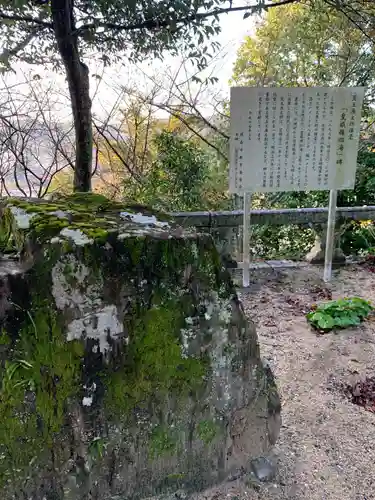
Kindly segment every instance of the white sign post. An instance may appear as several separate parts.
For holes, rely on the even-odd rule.
[[[243,195],[246,202],[246,193],[325,190],[331,190],[327,236],[326,257],[324,279],[330,281],[334,243],[333,239],[335,222],[337,190],[350,189],[354,187],[362,105],[365,87],[351,88],[267,88],[231,87],[230,175],[229,184],[230,192]],[[249,241],[249,215],[245,210],[251,203],[244,203],[244,253],[243,261],[244,286],[248,286],[247,273],[249,250],[245,246]]]
[[[250,283],[250,223],[251,197],[251,193],[245,193],[243,197],[243,286],[247,288]]]
[[[336,217],[337,191],[332,189],[330,192],[328,212],[327,232],[326,239],[325,259],[324,268],[324,273],[323,278],[325,282],[329,282],[331,280],[332,270],[332,262],[334,250],[335,243],[334,238]]]

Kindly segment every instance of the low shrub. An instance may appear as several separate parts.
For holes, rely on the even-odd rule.
[[[370,302],[358,297],[354,297],[352,298],[345,298],[331,301],[312,306],[311,310],[306,315],[307,321],[317,330],[324,333],[337,328],[345,328],[359,325],[363,320],[367,318],[374,309]]]

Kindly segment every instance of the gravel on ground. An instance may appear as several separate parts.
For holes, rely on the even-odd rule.
[[[375,321],[371,319],[358,327],[321,335],[314,332],[306,322],[305,315],[313,303],[332,298],[358,296],[371,301],[375,306],[375,274],[357,264],[335,270],[331,285],[325,285],[322,280],[322,268],[311,266],[284,270],[272,269],[253,272],[251,288],[239,291],[247,316],[256,322],[262,356],[267,359],[275,373],[282,401],[282,427],[279,440],[271,456],[277,465],[277,475],[273,481],[254,488],[248,476],[197,495],[195,500],[366,500],[375,499],[375,414],[351,403],[342,391],[342,386],[367,376],[375,376]]]

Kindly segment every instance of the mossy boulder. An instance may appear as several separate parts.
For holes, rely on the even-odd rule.
[[[239,468],[246,468],[252,458],[265,454],[274,443],[279,431],[280,403],[271,371],[261,363],[255,328],[245,318],[231,281],[209,236],[183,230],[171,222],[167,216],[141,207],[125,207],[111,202],[100,196],[78,194],[52,203],[9,199],[1,205],[0,240],[2,256],[0,268],[0,492],[3,499],[63,500],[108,499],[134,500],[182,489],[188,492],[201,489],[223,480]]]

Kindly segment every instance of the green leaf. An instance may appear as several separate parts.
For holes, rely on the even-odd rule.
[[[353,321],[351,316],[341,316],[336,318],[335,317],[335,322],[338,327],[345,328],[349,327],[353,325]]]
[[[368,73],[369,61],[365,55],[368,51],[366,38],[352,27],[350,20],[337,10],[329,7],[323,0],[314,0],[314,2],[295,2],[279,8],[269,8],[257,25],[254,35],[246,37],[238,52],[237,60],[234,66],[233,80],[244,85],[263,86],[266,78],[267,86],[334,86],[344,79],[346,85],[356,84],[361,74],[366,80],[366,84],[374,85],[375,68]],[[259,10],[265,10],[264,2],[258,2]],[[356,67],[353,73],[348,74],[347,67]],[[244,20],[250,15],[250,11],[244,13]],[[363,60],[358,61],[358,54],[363,54]],[[373,12],[367,13],[373,21]],[[248,65],[253,62],[253,66]]]
[[[353,314],[350,316],[352,323],[353,326],[357,326],[361,324],[361,320],[359,316],[354,314]]]
[[[307,320],[316,328],[324,330],[330,330],[336,326],[342,328],[359,325],[364,318],[373,310],[373,308],[369,301],[367,301],[359,297],[354,297],[352,298],[342,298],[319,304],[314,311],[310,311],[306,316]]]
[[[321,314],[320,319],[319,317],[318,324],[319,328],[323,329],[324,330],[329,330],[335,327],[335,320],[330,316],[325,314]]]

